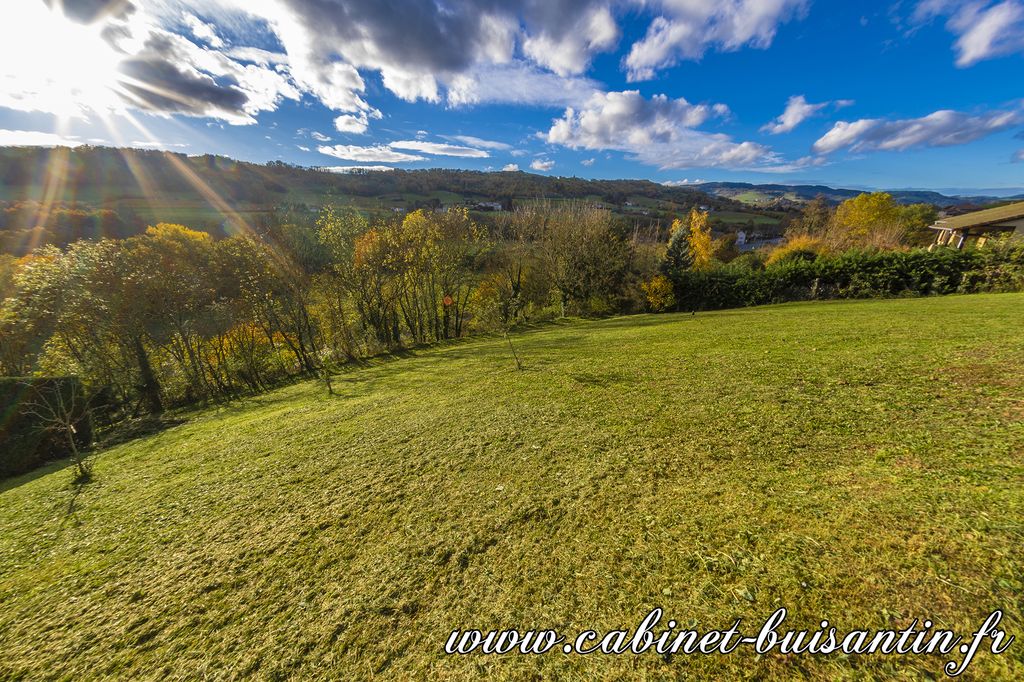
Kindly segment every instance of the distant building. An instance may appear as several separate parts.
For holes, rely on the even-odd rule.
[[[936,231],[936,240],[930,248],[938,246],[950,246],[959,250],[973,240],[975,245],[980,247],[989,239],[996,239],[1008,236],[1024,237],[1024,202],[1015,203],[952,217],[943,217],[929,227]]]
[[[741,247],[745,245],[747,236],[745,231],[741,230],[737,232],[736,239],[736,243],[737,247]]]
[[[502,211],[504,206],[499,202],[478,202],[475,206],[475,210],[486,211]]]

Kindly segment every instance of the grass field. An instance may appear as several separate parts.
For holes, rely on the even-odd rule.
[[[726,223],[737,223],[744,224],[751,221],[755,226],[773,225],[778,225],[781,219],[770,216],[746,213],[725,211],[717,211],[711,214],[712,217]]]
[[[369,364],[337,377],[335,398],[317,383],[299,384],[228,406],[195,413],[173,429],[97,453],[94,482],[75,489],[70,469],[58,467],[0,484],[0,679],[179,678],[498,679],[852,679],[941,677],[942,657],[762,657],[743,649],[730,656],[493,656],[445,657],[441,650],[452,628],[556,628],[566,633],[632,627],[656,604],[677,620],[703,630],[763,619],[781,605],[790,608],[790,625],[814,626],[825,616],[840,629],[904,627],[916,616],[969,633],[996,607],[1006,610],[1005,628],[1019,639],[1003,657],[980,653],[966,676],[975,680],[1024,678],[1021,595],[1024,590],[1024,295],[1005,294],[908,300],[799,304],[691,315],[640,316],[553,325],[515,336],[526,370],[517,373],[502,340],[477,340]]]

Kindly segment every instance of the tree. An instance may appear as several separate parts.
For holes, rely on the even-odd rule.
[[[52,433],[66,447],[78,472],[77,481],[82,483],[90,479],[91,469],[86,460],[82,447],[90,446],[91,428],[85,429],[85,434],[80,434],[79,428],[82,424],[91,422],[88,403],[80,383],[67,379],[41,382],[37,381],[21,382],[25,392],[25,398],[20,408],[21,412],[34,418],[40,429]]]
[[[663,312],[674,307],[675,303],[674,289],[671,281],[665,275],[659,274],[649,280],[641,283],[641,289],[645,297],[647,304],[651,311],[656,312]]]
[[[665,257],[662,263],[662,273],[670,277],[677,272],[690,269],[693,263],[693,256],[690,248],[689,235],[689,229],[680,219],[674,219],[671,226],[668,245]]]
[[[513,343],[510,334],[511,318],[508,311],[510,306],[509,293],[501,274],[492,274],[482,280],[473,294],[473,301],[478,317],[487,327],[499,329],[508,345],[518,370],[523,371],[523,364]]]
[[[934,209],[922,204],[901,207],[890,194],[882,192],[861,194],[844,202],[837,208],[826,240],[834,247],[845,248],[853,246],[870,247],[883,249],[894,248],[907,244],[919,237],[919,231],[935,220]]]
[[[819,194],[811,201],[805,205],[800,215],[791,222],[786,229],[786,237],[802,236],[822,237],[829,231],[835,211],[832,206],[824,196]]]
[[[710,228],[708,224],[708,212],[692,209],[689,218],[689,234],[687,238],[692,261],[690,268],[697,271],[703,271],[710,268],[713,260],[713,242]]]
[[[588,312],[594,304],[600,304],[620,290],[631,262],[632,252],[629,244],[616,233],[610,211],[576,203],[555,208],[548,206],[536,209],[543,218],[537,226],[536,245],[539,265],[557,293],[563,317],[571,306],[582,312]]]

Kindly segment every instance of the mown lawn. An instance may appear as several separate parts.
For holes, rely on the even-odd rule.
[[[0,679],[168,679],[232,678],[557,679],[771,678],[852,679],[941,677],[942,658],[755,656],[746,648],[730,656],[497,656],[445,657],[441,650],[452,628],[557,628],[568,633],[632,627],[656,604],[677,620],[704,630],[764,619],[780,605],[790,608],[790,625],[814,626],[823,617],[842,629],[906,626],[915,616],[969,633],[996,607],[1007,611],[1004,627],[1019,639],[1004,656],[978,654],[967,678],[1024,678],[1024,547],[1024,294],[803,304],[691,315],[642,316],[556,325],[515,336],[527,370],[517,373],[502,340],[479,340],[372,364],[336,378],[337,397],[311,382],[190,416],[186,424],[97,454],[94,482],[76,490],[66,468],[0,483]]]

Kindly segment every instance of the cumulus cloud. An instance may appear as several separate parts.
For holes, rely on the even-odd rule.
[[[633,44],[624,61],[630,81],[650,80],[658,70],[673,66],[681,60],[699,60],[710,47],[732,52],[746,46],[763,49],[770,46],[781,24],[803,14],[808,4],[806,0],[655,0],[647,4],[655,6],[662,12],[650,24],[643,39]]]
[[[535,159],[530,163],[530,168],[537,171],[544,172],[550,171],[554,167],[555,163],[554,161],[547,159]]]
[[[1024,3],[1020,0],[977,0],[966,2],[955,0],[923,0],[916,5],[912,19],[918,23],[941,17],[946,17],[946,28],[957,37],[954,46],[957,67],[968,67],[980,61],[1018,52],[1024,52]]]
[[[782,114],[761,128],[761,131],[771,134],[780,134],[790,132],[803,122],[831,104],[831,102],[826,102],[815,104],[808,103],[804,95],[797,95],[789,98]],[[835,105],[844,106],[849,104],[850,100],[839,100]]]
[[[370,109],[352,114],[344,114],[335,118],[334,123],[337,130],[344,133],[361,134],[365,133],[368,129],[370,119],[380,120],[383,116],[378,109]]]
[[[107,17],[118,18],[125,18],[136,10],[136,5],[128,0],[44,0],[44,4],[53,9],[62,9],[65,15],[75,21],[83,23],[92,23]]]
[[[594,95],[581,110],[567,108],[562,118],[554,120],[550,130],[540,135],[546,142],[576,149],[615,150],[630,153],[635,160],[662,168],[705,167],[711,166],[743,167],[774,159],[774,155],[765,147],[752,142],[734,142],[727,135],[709,133],[693,129],[713,117],[728,115],[728,108],[723,105],[692,104],[681,98],[673,100],[661,94],[646,100],[637,90]]]
[[[424,161],[426,157],[399,152],[383,145],[365,146],[343,145],[326,146],[322,145],[317,148],[320,153],[345,160],[372,163],[394,163]]]
[[[1024,123],[1024,115],[1019,111],[998,111],[975,115],[949,110],[941,110],[920,118],[896,120],[872,119],[862,119],[852,122],[838,121],[831,130],[815,142],[812,149],[817,154],[827,154],[846,147],[854,151],[882,150],[887,151],[901,151],[915,147],[939,147],[965,144]]]
[[[450,0],[209,0],[198,14],[188,0],[48,0],[35,6],[46,14],[62,11],[91,26],[117,63],[118,83],[102,85],[118,93],[113,99],[147,111],[214,117],[234,123],[252,123],[260,112],[275,110],[283,100],[311,97],[336,113],[335,127],[346,134],[362,134],[381,113],[366,100],[366,74],[376,74],[387,91],[404,100],[444,103],[451,107],[498,103],[579,107],[604,88],[584,75],[597,55],[617,48],[622,35],[619,18],[628,13],[650,23],[646,36],[634,45],[622,67],[637,78],[685,58],[697,58],[707,50],[768,46],[779,24],[801,13],[805,0]],[[31,10],[0,27],[0,58],[13,72],[21,68],[17,54],[62,55],[64,44],[45,22],[24,22]],[[40,79],[21,76],[18,89],[6,88],[1,106],[13,102],[20,109],[68,112],[68,101],[96,108],[97,93],[82,98],[66,83],[54,84],[46,98],[38,95]],[[41,74],[62,72],[59,64],[37,69]],[[18,43],[7,56],[4,44]]]
[[[145,110],[222,118],[233,123],[254,123],[256,113],[275,110],[282,99],[299,100],[300,93],[286,76],[270,68],[238,62],[218,51],[202,47],[179,35],[158,29],[150,29],[139,50],[132,56],[122,61],[119,67],[121,93],[132,105]]]
[[[501,170],[504,172],[518,172],[520,169],[518,165],[513,163],[504,165]]]
[[[588,158],[590,159],[585,159],[580,162],[583,166],[587,167],[591,167],[595,162],[596,158]]]
[[[490,156],[487,151],[464,146],[428,142],[419,140],[392,141],[388,146],[394,149],[400,149],[414,151],[434,155],[468,158],[486,158]]]
[[[538,64],[562,76],[579,74],[586,70],[593,55],[613,48],[619,39],[619,28],[607,4],[584,1],[552,3],[542,11],[545,21],[541,30],[534,35],[527,36],[523,44],[523,52]],[[565,6],[576,6],[576,11],[564,11]]]

